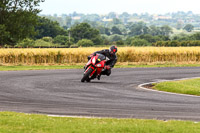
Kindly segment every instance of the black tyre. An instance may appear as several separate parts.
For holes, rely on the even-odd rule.
[[[83,76],[83,79],[82,77],[81,82],[84,82],[89,80],[89,77],[93,70],[91,67]]]
[[[86,82],[90,82],[91,80],[89,77],[86,81]]]

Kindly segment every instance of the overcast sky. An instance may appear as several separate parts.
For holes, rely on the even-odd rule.
[[[67,14],[72,13],[75,11],[78,13],[90,14],[94,13],[101,14],[108,14],[109,12],[113,12],[120,13],[127,12],[131,14],[136,13],[143,13],[147,12],[151,14],[162,14],[170,12],[185,11],[185,12],[189,11],[193,11],[193,13],[197,13],[200,14],[200,0],[44,0],[46,1],[40,4],[40,9],[42,9],[41,15],[42,14],[50,14],[52,15],[56,13],[57,14]]]

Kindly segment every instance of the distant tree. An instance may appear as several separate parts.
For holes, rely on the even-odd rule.
[[[89,19],[91,21],[98,22],[96,21],[101,21],[100,16],[97,14],[90,14],[87,19]]]
[[[132,40],[136,39],[134,38],[136,37],[127,37],[125,41],[126,46],[127,45],[131,45]]]
[[[72,22],[72,26],[70,27],[73,27],[80,24],[81,22],[77,20],[76,20]]]
[[[110,30],[109,28],[105,28],[105,34],[107,35],[111,35]]]
[[[192,37],[189,37],[189,36],[183,33],[180,34],[176,35],[175,34],[172,38],[172,40],[182,41],[191,40],[189,39],[193,39],[196,40]]]
[[[66,17],[65,18],[66,23],[65,26],[70,27],[71,27],[72,23],[72,18],[68,16]]]
[[[35,42],[34,41],[34,40],[27,38],[23,39],[23,40],[18,42],[16,46],[15,44],[15,47],[23,47],[21,48],[33,47]]]
[[[51,37],[43,37],[42,40],[46,41],[44,42],[48,42],[52,43],[53,42],[53,38]]]
[[[100,34],[112,35],[111,34],[111,32],[109,28],[102,26],[98,26],[97,28],[100,32]]]
[[[74,39],[75,43],[79,41],[80,40],[85,39],[92,40],[95,45],[97,45],[102,44],[102,40],[100,35],[99,30],[96,29],[91,27],[88,23],[81,23],[75,26],[70,29],[71,34]]]
[[[161,29],[160,28],[155,26],[156,25],[151,25],[149,28],[149,34],[154,36],[159,35],[161,35]]]
[[[177,31],[178,30],[182,29],[183,26],[181,22],[177,22],[176,27]]]
[[[187,32],[191,32],[194,28],[195,27],[191,24],[187,24],[183,29],[187,31]]]
[[[117,17],[117,14],[115,12],[111,12],[107,15],[109,19],[110,17],[112,19]]]
[[[173,31],[171,27],[167,25],[163,25],[165,26],[160,27],[161,33],[161,35],[168,36],[172,33],[173,33]]]
[[[198,32],[194,34],[189,37],[192,38],[194,40],[200,40],[200,32]]]
[[[123,18],[127,18],[131,16],[126,12],[123,12],[120,16]]]
[[[143,39],[149,42],[149,43],[153,43],[158,41],[162,41],[162,38],[158,37],[159,36],[154,36],[147,34],[143,35],[140,35],[135,38]]]
[[[100,34],[105,34],[105,27],[103,26],[98,26],[97,29],[99,30]]]
[[[112,43],[108,40],[104,39],[103,42],[104,45],[110,45]]]
[[[115,25],[119,24],[123,24],[121,20],[116,18],[113,19],[113,24]]]
[[[59,35],[67,35],[67,31],[63,28],[59,26],[58,22],[49,20],[49,19],[42,17],[38,17],[39,25],[35,27],[36,32],[37,30],[37,36],[36,34],[35,38],[38,39],[48,36],[53,38]]]
[[[10,39],[10,32],[8,31],[6,31],[6,26],[4,25],[0,25],[0,46],[4,44],[8,44]]]
[[[134,39],[133,41],[132,39],[131,45],[134,46],[149,46],[150,45],[148,41],[144,39]]]
[[[111,30],[112,34],[117,34],[122,35],[122,33],[119,28],[118,28],[115,26],[113,26]]]
[[[61,35],[56,36],[53,40],[53,43],[61,44],[62,45],[66,45],[69,40],[69,37],[67,36]]]
[[[72,14],[72,17],[78,16],[78,13],[74,11]]]
[[[87,47],[95,45],[94,44],[91,40],[87,39],[81,39],[83,40],[79,40],[77,43],[78,46]]]
[[[97,28],[98,27],[98,23],[96,21],[92,21],[85,19],[85,21],[84,19],[82,23],[87,23],[93,28]]]
[[[1,32],[4,32],[5,36],[2,38],[0,38],[1,45],[7,43],[14,45],[17,41],[22,40],[25,38],[30,37],[35,35],[35,33],[34,26],[37,25],[37,14],[41,11],[35,7],[39,6],[40,1],[41,2],[44,2],[44,0],[1,0],[0,3],[0,24]]]
[[[103,44],[106,45],[110,45],[111,41],[109,40],[109,36],[105,34],[102,34],[101,36],[103,40]]]
[[[118,45],[124,45],[125,44],[123,40],[120,40],[115,43]]]
[[[144,22],[140,22],[135,24],[134,24],[130,27],[130,31],[129,35],[133,36],[137,35],[148,34],[149,30],[149,29]]]
[[[56,47],[56,45],[51,42],[48,42],[42,39],[37,39],[34,43],[34,47],[46,47],[44,48],[51,47]]]
[[[117,34],[113,34],[115,35],[111,35],[109,38],[111,39],[108,39],[112,42],[115,42],[121,40],[122,40],[122,36],[121,36]]]

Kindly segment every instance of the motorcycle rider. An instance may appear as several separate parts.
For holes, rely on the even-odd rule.
[[[117,50],[117,46],[113,46],[115,45],[112,46],[108,49],[100,50],[102,51],[97,51],[92,54],[89,56],[88,55],[88,60],[90,60],[92,56],[94,56],[99,53],[99,54],[103,54],[106,58],[107,61],[106,62],[104,69],[101,73],[102,74],[98,76],[97,79],[100,80],[100,76],[103,75],[107,75],[108,77],[111,73],[111,67],[112,69],[117,61],[117,55],[116,57]]]

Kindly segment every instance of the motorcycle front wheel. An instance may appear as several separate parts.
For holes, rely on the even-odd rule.
[[[81,80],[81,82],[84,82],[89,80],[89,78],[90,74],[94,71],[93,70],[91,67],[83,76]]]

